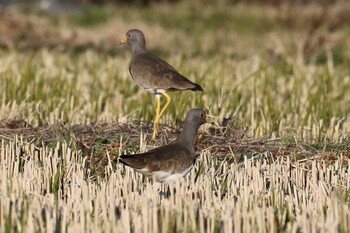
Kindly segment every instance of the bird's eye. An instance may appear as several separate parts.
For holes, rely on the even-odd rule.
[[[127,38],[131,38],[133,36],[131,34],[127,34]]]
[[[199,117],[203,118],[204,117],[204,113],[199,113]]]

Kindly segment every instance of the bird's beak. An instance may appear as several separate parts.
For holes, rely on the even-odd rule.
[[[127,40],[128,39],[124,38],[121,40],[120,41],[118,45],[123,45],[127,43]]]
[[[214,116],[208,115],[206,115],[206,123],[213,123]]]

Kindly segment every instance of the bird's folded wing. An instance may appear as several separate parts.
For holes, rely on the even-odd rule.
[[[130,67],[130,72],[133,77],[136,81],[140,82],[141,86],[148,88],[152,88],[157,87],[158,89],[169,90],[184,90],[191,89],[195,88],[199,90],[196,84],[192,82],[179,73],[170,65],[163,60],[149,53],[140,54],[135,57]],[[137,80],[140,75],[142,79]]]

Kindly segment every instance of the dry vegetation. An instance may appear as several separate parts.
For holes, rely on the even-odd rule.
[[[1,157],[0,162],[0,232],[265,232],[350,232],[349,135],[350,77],[349,4],[295,6],[283,5],[276,7],[272,6],[236,5],[224,7],[206,7],[196,12],[197,6],[184,1],[174,5],[163,5],[132,9],[124,7],[86,9],[79,13],[64,15],[52,15],[28,8],[0,10],[0,120]],[[200,157],[191,173],[170,188],[171,196],[159,195],[144,177],[117,163],[118,154],[137,152],[168,143],[178,135],[184,114],[192,107],[202,107],[217,118],[215,123],[202,128],[195,143]],[[137,26],[145,32],[149,48],[165,59],[189,78],[201,84],[206,93],[172,93],[173,100],[162,121],[162,129],[156,141],[150,140],[155,104],[154,97],[137,87],[128,74],[129,50],[116,47],[116,42],[123,37],[126,30]]]
[[[324,162],[312,161],[291,163],[288,158],[280,157],[270,163],[268,155],[260,159],[245,159],[243,163],[238,163],[218,160],[205,150],[201,152],[199,161],[188,177],[173,185],[171,197],[165,198],[152,188],[152,184],[143,180],[142,176],[130,169],[117,165],[115,169],[110,162],[106,169],[106,176],[92,179],[88,170],[84,169],[85,160],[67,144],[63,143],[51,149],[45,148],[36,149],[34,145],[18,140],[7,144],[3,143],[1,154],[3,159],[0,165],[1,176],[6,178],[1,180],[1,192],[0,227],[6,232],[16,231],[21,232],[71,232],[75,231],[96,232],[116,231],[121,232],[298,232],[346,232],[350,231],[349,193],[348,188],[350,184],[348,169],[338,162],[331,166]]]

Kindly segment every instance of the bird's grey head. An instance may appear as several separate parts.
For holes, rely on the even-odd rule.
[[[201,109],[192,109],[187,113],[186,117],[185,122],[192,122],[190,123],[198,126],[198,127],[203,124],[208,122],[208,120],[207,115],[205,111]]]
[[[145,47],[146,45],[145,38],[143,32],[137,29],[130,29],[126,34],[126,42],[130,47],[141,45]]]
[[[194,150],[193,145],[194,139],[200,126],[208,121],[207,115],[205,111],[201,109],[192,109],[187,113],[186,117],[183,130],[177,139],[178,142],[181,142],[185,144],[183,145],[190,146],[190,150]]]

